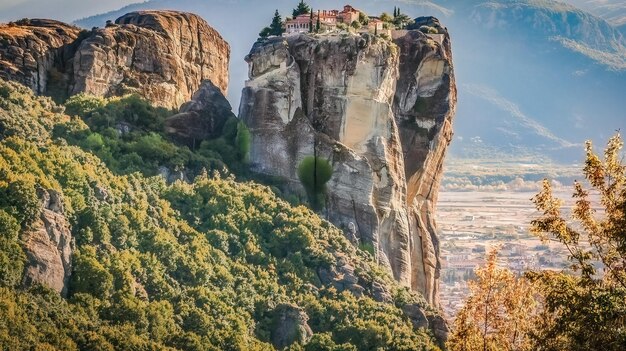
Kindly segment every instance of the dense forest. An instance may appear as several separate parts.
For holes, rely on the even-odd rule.
[[[341,231],[303,206],[294,207],[277,196],[271,189],[236,176],[246,163],[246,130],[234,120],[227,122],[220,137],[205,142],[194,150],[173,142],[163,133],[163,122],[173,112],[155,108],[135,96],[107,99],[78,95],[59,106],[46,97],[38,97],[18,83],[0,81],[0,345],[6,350],[157,350],[174,349],[197,350],[256,350],[288,347],[293,350],[434,350],[440,349],[429,330],[417,326],[402,310],[413,305],[435,316],[421,297],[397,285],[384,269],[378,267],[370,253],[354,247],[344,237]],[[55,212],[66,220],[72,236],[71,274],[62,295],[46,287],[23,282],[22,274],[30,259],[23,249],[23,236],[44,227],[44,203],[54,195],[57,202]],[[179,181],[167,182],[161,175],[164,171],[180,174]]]

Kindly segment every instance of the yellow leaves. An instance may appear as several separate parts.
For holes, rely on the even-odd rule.
[[[476,270],[477,279],[470,283],[470,294],[463,309],[458,313],[448,344],[449,349],[453,351],[460,350],[468,351],[477,350],[530,350],[530,343],[528,334],[531,330],[533,321],[537,313],[537,308],[533,296],[533,287],[524,277],[516,277],[509,269],[497,267],[497,250],[493,249],[488,253],[486,265]]]

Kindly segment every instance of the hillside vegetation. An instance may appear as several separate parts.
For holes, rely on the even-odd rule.
[[[193,151],[172,143],[159,131],[167,111],[154,109],[135,97],[103,101],[82,96],[68,101],[68,115],[48,98],[36,97],[26,87],[0,80],[0,343],[5,350],[62,350],[269,350],[292,339],[291,350],[438,350],[428,331],[415,328],[401,310],[408,303],[426,308],[423,299],[396,285],[368,253],[353,248],[340,231],[304,207],[292,207],[267,188],[251,182],[237,182],[233,176],[210,171],[239,159],[232,129],[222,140]],[[22,249],[21,236],[36,226],[42,209],[40,191],[57,191],[62,199],[63,214],[70,224],[73,241],[72,271],[66,298],[43,286],[24,287],[21,274],[27,258]],[[194,181],[168,183],[157,173],[160,166],[194,169]],[[341,277],[327,278],[337,267],[351,265],[362,291],[350,291],[337,284]],[[389,303],[376,302],[372,297],[376,286],[388,287]],[[120,120],[130,127],[130,132],[119,131]]]

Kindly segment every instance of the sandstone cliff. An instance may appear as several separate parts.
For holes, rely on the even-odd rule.
[[[329,220],[364,243],[372,244],[379,262],[390,269],[398,282],[423,293],[429,302],[437,304],[437,280],[440,268],[434,214],[443,158],[452,135],[451,124],[457,102],[449,36],[434,18],[426,24],[437,29],[439,34],[425,34],[417,30],[393,32],[393,41],[365,34],[358,35],[345,33],[315,36],[303,34],[284,38],[273,38],[255,44],[247,58],[250,79],[243,91],[240,115],[250,129],[252,136],[251,160],[254,171],[284,178],[290,191],[302,191],[297,174],[298,166],[304,157],[316,154],[332,163],[333,175],[327,185],[325,214]]]
[[[40,217],[33,225],[31,229],[22,234],[23,247],[27,257],[23,279],[23,285],[28,286],[40,284],[50,287],[65,296],[67,293],[71,270],[72,243],[73,239],[68,222],[64,214],[62,199],[60,194],[52,190],[39,190],[42,206]]]
[[[48,77],[52,75],[63,85],[67,85],[68,77],[58,73],[66,71],[66,67],[71,64],[73,57],[73,46],[79,35],[81,29],[57,21],[49,20],[28,19],[6,24],[0,24],[0,78],[20,82],[39,94],[45,94],[48,89]]]
[[[77,28],[59,22],[46,20],[25,20],[0,26],[0,73],[3,78],[18,81],[28,86],[36,92],[61,98],[83,92],[101,96],[114,96],[135,92],[158,106],[175,109],[190,99],[204,80],[209,80],[225,94],[228,84],[228,68],[230,48],[220,35],[201,18],[193,14],[171,11],[143,11],[130,13],[121,17],[105,28],[95,28],[90,31],[81,31]]]

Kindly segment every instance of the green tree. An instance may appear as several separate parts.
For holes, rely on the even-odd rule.
[[[359,14],[359,23],[361,23],[363,25],[368,25],[369,21],[369,18],[365,13],[361,12]]]
[[[351,23],[351,27],[357,30],[361,28],[362,26],[360,22],[356,20]]]
[[[271,32],[271,28],[269,27],[264,27],[259,33],[259,37],[261,38],[265,38],[269,37]]]
[[[309,5],[303,0],[301,0],[295,9],[294,8],[292,14],[293,18],[294,18],[300,15],[305,14],[312,13],[312,11]]]
[[[16,218],[22,227],[26,227],[33,223],[38,217],[41,210],[36,189],[36,184],[33,176],[29,175],[25,175],[19,179],[16,179],[10,182],[6,188],[0,188],[0,207],[5,207],[14,218]]]
[[[393,21],[393,19],[388,13],[384,12],[380,15],[380,20],[387,23],[392,23]]]
[[[284,33],[283,22],[278,10],[276,10],[273,18],[271,23],[269,27],[270,28],[269,35],[276,36],[280,36]]]
[[[318,32],[319,33],[321,29],[320,13],[319,9],[318,12],[316,24],[316,32]]]
[[[332,167],[327,160],[314,156],[306,156],[301,162],[298,168],[298,176],[309,197],[311,205],[314,209],[320,209],[323,204],[323,197],[325,190],[325,185],[330,179],[333,172]]]
[[[236,144],[238,148],[240,155],[240,160],[245,163],[249,162],[250,151],[251,143],[251,135],[249,130],[243,122],[238,122],[237,127]]]
[[[21,280],[24,267],[24,263],[26,258],[19,244],[18,238],[20,230],[19,224],[15,218],[0,208],[0,287],[12,287],[18,284]]]

